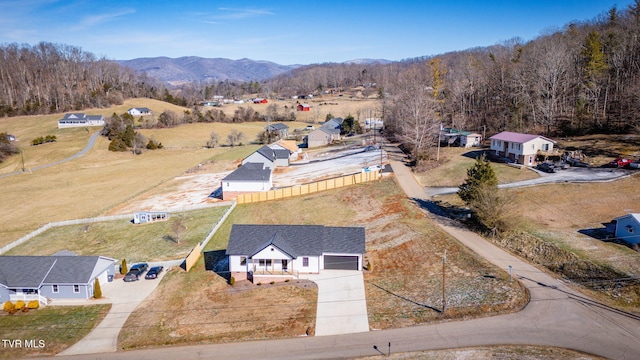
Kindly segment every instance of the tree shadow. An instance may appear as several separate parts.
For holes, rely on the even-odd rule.
[[[219,276],[225,279],[227,282],[230,281],[231,275],[229,269],[229,260],[225,253],[225,250],[215,250],[211,251],[204,252],[204,256],[205,270],[215,272]]]
[[[469,151],[467,152],[462,154],[462,156],[473,159],[476,159],[484,155],[489,151],[485,149],[478,149],[476,150]]]
[[[163,240],[172,242],[176,244],[178,244],[179,243],[175,236],[174,236],[167,234],[162,237]]]

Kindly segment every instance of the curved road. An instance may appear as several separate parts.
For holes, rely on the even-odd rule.
[[[77,153],[67,158],[52,163],[41,165],[31,168],[31,172],[44,169],[53,166],[61,164],[75,159],[80,157],[84,155],[94,146],[95,142],[99,135],[100,135],[101,131],[98,131],[90,137],[88,142],[86,146],[81,150]],[[12,173],[1,174],[0,178],[2,178],[25,173],[21,171],[11,172]]]
[[[531,301],[521,312],[466,321],[456,321],[398,329],[375,331],[346,335],[305,337],[277,340],[205,345],[183,346],[67,357],[59,356],[54,359],[148,359],[159,360],[181,358],[200,359],[241,357],[255,359],[328,359],[380,355],[373,345],[384,351],[390,342],[392,353],[400,352],[507,344],[551,346],[571,349],[612,359],[637,359],[640,352],[640,316],[609,308],[579,294],[545,272],[495,246],[477,235],[437,215],[432,215],[439,225],[458,240],[489,261],[506,271],[512,266],[514,277],[530,290]],[[408,169],[401,163],[396,161],[391,163],[399,183],[406,194],[420,205],[429,208],[429,198]]]

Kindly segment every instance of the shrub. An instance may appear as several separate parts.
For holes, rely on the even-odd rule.
[[[9,312],[15,309],[15,305],[11,302],[10,301],[6,301],[3,306],[3,311],[8,312]]]
[[[120,274],[125,275],[128,271],[127,262],[126,264],[126,259],[122,259],[121,265],[120,268]]]
[[[276,282],[273,281],[271,281],[270,284],[272,285]]]
[[[372,265],[368,259],[367,262],[366,267],[367,271],[371,272],[372,270]]]
[[[231,277],[229,281],[229,284],[232,286],[236,285],[235,284],[235,278],[233,277]]]
[[[31,309],[38,309],[39,307],[39,301],[37,300],[32,300],[27,303],[27,307]]]
[[[98,299],[102,297],[102,293],[99,280],[97,279],[99,278],[95,278],[94,283],[94,298]]]
[[[15,305],[15,309],[18,310],[22,310],[25,306],[25,302],[22,300],[18,300]]]

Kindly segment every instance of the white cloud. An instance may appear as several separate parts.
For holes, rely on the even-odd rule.
[[[89,15],[82,18],[79,24],[71,28],[72,31],[76,31],[81,30],[112,21],[120,17],[135,13],[135,9],[125,9],[120,11],[112,13],[107,13],[96,15]]]
[[[217,14],[212,16],[212,18],[219,19],[225,19],[234,20],[264,16],[275,15],[273,12],[267,10],[261,9],[251,9],[247,8],[243,9],[237,8],[217,8],[223,14]]]

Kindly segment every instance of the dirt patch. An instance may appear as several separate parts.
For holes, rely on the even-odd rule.
[[[188,273],[180,272],[166,275],[167,279],[162,282],[154,293],[144,301],[130,317],[119,335],[118,348],[127,349],[149,346],[201,343],[211,343],[299,336],[313,333],[315,326],[315,317],[317,293],[317,286],[309,281],[296,280],[288,283],[256,285],[242,280],[232,287],[221,277],[210,271],[205,271],[202,261]]]

